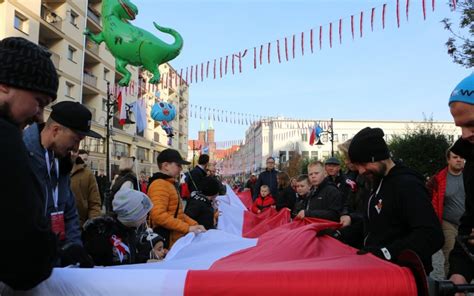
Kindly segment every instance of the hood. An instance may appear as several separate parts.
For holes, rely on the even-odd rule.
[[[83,170],[86,166],[86,164],[74,164],[74,165],[71,172],[71,176],[75,174],[77,172]]]
[[[175,180],[176,179],[166,174],[159,172],[158,172],[154,174],[149,178],[149,180],[148,184],[150,184],[154,181],[158,179],[163,179],[174,183]]]

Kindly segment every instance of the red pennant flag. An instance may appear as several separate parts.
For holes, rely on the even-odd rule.
[[[304,56],[304,32],[301,32],[301,46],[302,56]]]
[[[190,73],[190,83],[193,83],[193,71],[194,73],[193,68],[195,66],[191,66]]]
[[[351,30],[353,41],[354,39],[354,17],[355,16],[351,15]]]
[[[280,47],[280,43],[278,39],[277,42],[277,50],[278,62],[281,63]]]
[[[432,11],[436,10],[435,9],[435,0],[432,0],[432,4],[431,2],[432,6]]]
[[[295,34],[293,34],[292,43],[292,54],[294,60],[295,57],[295,37],[296,39]]]
[[[267,54],[268,64],[270,64],[270,60],[271,48],[271,42],[269,42],[267,46]]]
[[[425,21],[426,19],[426,5],[425,0],[422,0],[422,5],[423,17]]]
[[[188,83],[188,66],[186,69],[186,79],[185,80],[187,85]]]
[[[373,31],[374,24],[375,8],[372,8],[371,15],[371,31]]]
[[[457,1],[456,0],[452,0],[452,4],[453,10],[456,10]]]
[[[203,81],[204,73],[204,65],[205,64],[201,63],[201,83]]]
[[[387,4],[383,4],[382,15],[382,24],[384,30],[385,27],[385,18],[386,8]]]
[[[242,73],[242,59],[241,61],[242,57],[244,57],[246,55],[247,51],[247,49],[245,49],[243,55],[240,51],[239,54],[239,73]]]
[[[198,65],[196,65],[195,68],[195,81],[197,84],[198,80]]]
[[[220,78],[222,78],[222,74],[223,72],[222,69],[223,71],[222,66],[223,66],[222,63],[223,65],[222,61],[222,57],[220,57]]]
[[[216,59],[214,59],[213,72],[213,79],[216,79]]]
[[[288,61],[288,50],[287,37],[285,37],[285,53],[286,61]]]
[[[406,0],[406,17],[408,22],[409,16],[409,2],[410,4],[409,0]]]
[[[400,27],[400,20],[399,7],[400,3],[398,2],[401,0],[397,0],[396,3],[396,13],[397,23],[397,27]]]
[[[363,35],[363,11],[361,11],[360,16],[360,36],[362,39]]]
[[[228,63],[228,54],[225,59],[225,73],[224,71],[225,75],[227,75]]]
[[[332,48],[332,22],[330,22],[329,27],[329,38],[330,48]]]
[[[257,62],[256,61],[256,47],[254,47],[254,69],[256,69]]]
[[[311,53],[313,53],[313,29],[311,29],[310,32],[310,45]]]
[[[261,45],[260,48],[259,63],[261,65],[262,65],[263,55],[263,45]]]
[[[342,19],[340,19],[339,22],[339,39],[341,45],[342,43]]]
[[[319,45],[321,51],[322,48],[322,34],[323,34],[322,30],[322,26],[320,26],[319,31]]]
[[[235,71],[234,73],[234,62],[235,54],[232,54],[232,73],[234,76]]]
[[[178,75],[176,72],[175,75],[176,73],[175,78],[175,85],[178,86]]]
[[[208,78],[209,70],[210,61],[207,61],[206,70],[206,78]]]
[[[180,74],[180,86],[182,84],[183,78],[183,70],[181,67]]]

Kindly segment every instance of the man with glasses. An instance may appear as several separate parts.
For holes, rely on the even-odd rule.
[[[24,290],[30,289],[49,277],[51,273],[56,254],[57,242],[55,236],[50,230],[46,220],[43,216],[42,192],[40,183],[36,179],[30,166],[27,151],[22,139],[22,129],[29,123],[42,119],[44,107],[56,99],[58,86],[58,78],[55,67],[50,58],[51,54],[37,45],[23,38],[15,37],[10,37],[0,40],[0,150],[3,157],[0,166],[3,172],[0,182],[1,193],[0,220],[1,245],[0,262],[0,294],[2,294],[2,282],[13,289]],[[34,256],[26,255],[34,249]]]
[[[270,189],[272,197],[273,196],[276,198],[278,194],[278,190],[277,177],[278,172],[275,168],[275,159],[272,157],[268,157],[266,161],[266,170],[260,174],[255,185],[255,189],[251,199],[255,200],[257,198],[259,191],[260,193],[260,187],[263,185],[267,185]]]
[[[45,124],[33,124],[24,132],[24,141],[30,155],[30,161],[33,171],[43,187],[44,197],[44,214],[49,221],[51,229],[59,237],[61,248],[61,265],[65,266],[71,264],[80,263],[81,267],[86,267],[92,265],[82,246],[81,235],[78,215],[75,202],[75,198],[70,188],[71,183],[70,174],[72,167],[71,152],[78,149],[80,141],[86,136],[97,138],[102,137],[91,129],[91,112],[78,102],[64,101],[52,106],[52,113]]]

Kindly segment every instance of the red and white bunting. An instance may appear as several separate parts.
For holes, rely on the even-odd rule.
[[[422,0],[422,7],[423,15],[423,19],[426,20],[426,5],[425,0]]]
[[[382,28],[385,29],[385,20],[386,8],[387,4],[383,4],[382,13]]]
[[[295,38],[295,34],[293,34],[292,39],[292,55],[294,60],[295,58],[295,42],[296,44],[295,40],[296,36]]]
[[[270,64],[271,60],[270,62],[271,50],[271,43],[270,41],[267,45],[267,56],[268,64]]]
[[[363,36],[363,11],[361,11],[360,16],[360,27],[359,25],[360,33],[360,38],[364,37]]]
[[[351,15],[351,28],[352,38],[354,41],[354,15]]]
[[[301,32],[301,48],[302,56],[304,56],[304,32]]]
[[[277,40],[277,52],[278,62],[281,63],[280,47],[280,40]]]
[[[371,13],[371,30],[373,33],[374,25],[375,9],[376,8],[372,8]]]
[[[339,41],[341,45],[342,43],[342,19],[339,19]]]
[[[310,32],[310,45],[311,53],[313,53],[313,29],[311,29]]]
[[[320,26],[319,31],[319,45],[321,51],[322,48],[322,36],[323,32],[322,30],[322,26]]]
[[[329,40],[330,48],[332,48],[332,21],[329,25]]]
[[[285,37],[285,53],[286,61],[290,60],[288,58],[288,46],[287,37]]]
[[[400,0],[397,0],[396,3],[396,11],[397,25],[398,29],[400,26],[400,11],[399,13]]]

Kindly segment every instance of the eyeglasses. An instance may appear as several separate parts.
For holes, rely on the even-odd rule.
[[[272,161],[268,161],[265,163],[270,164],[274,164],[276,162]]]

